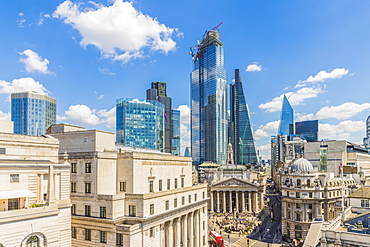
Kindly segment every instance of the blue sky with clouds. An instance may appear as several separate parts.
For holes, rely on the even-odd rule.
[[[192,1],[144,0],[132,2],[114,1],[87,1],[27,0],[3,2],[0,11],[0,119],[10,119],[10,109],[9,94],[20,90],[33,90],[46,93],[57,99],[58,122],[63,122],[80,125],[90,129],[100,129],[115,132],[115,100],[122,97],[145,98],[145,90],[149,88],[152,81],[163,81],[167,83],[168,96],[173,97],[173,108],[180,108],[183,114],[182,125],[183,146],[189,145],[189,131],[190,77],[192,66],[189,48],[202,38],[204,32],[223,22],[219,28],[221,39],[225,46],[225,64],[231,83],[234,68],[240,68],[258,146],[264,159],[268,157],[270,136],[276,133],[283,93],[289,95],[298,120],[319,119],[321,139],[346,139],[360,144],[365,134],[365,121],[370,112],[369,94],[370,90],[370,1],[272,1]]]

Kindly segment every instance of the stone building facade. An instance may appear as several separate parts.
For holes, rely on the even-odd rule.
[[[58,164],[58,141],[50,136],[39,137],[5,133],[0,133],[0,246],[71,246],[71,213],[70,209],[71,205],[70,200],[70,165],[64,160]]]
[[[68,160],[71,164],[72,236],[72,246],[151,246],[155,247],[166,246],[193,247],[206,246],[208,237],[207,226],[207,185],[192,185],[192,169],[191,158],[177,156],[152,150],[120,147],[116,151],[113,133],[95,130],[83,130],[76,128],[74,132],[69,125],[69,132],[64,132],[60,125],[57,129],[52,126],[49,132],[60,141],[60,159],[68,154]]]
[[[287,236],[292,239],[297,238],[305,239],[312,223],[314,219],[321,219],[325,221],[329,221],[335,218],[342,210],[342,195],[345,201],[349,194],[353,192],[356,188],[357,183],[351,176],[345,177],[342,184],[342,179],[329,173],[320,173],[315,171],[311,163],[307,159],[301,158],[295,161],[288,170],[281,174],[282,210],[282,234]]]

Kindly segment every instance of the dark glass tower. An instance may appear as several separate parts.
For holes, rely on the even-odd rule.
[[[258,163],[257,154],[251,126],[249,112],[244,93],[241,76],[240,77],[239,69],[235,69],[235,83],[230,86],[230,136],[231,142],[234,148],[235,162],[237,164],[243,164]]]
[[[306,139],[308,143],[309,142],[314,142],[318,141],[318,120],[309,120],[311,121],[307,121],[297,122],[295,124],[295,131],[296,135],[303,139]]]
[[[284,95],[281,113],[280,123],[278,131],[278,134],[280,134],[288,136],[292,134],[294,134],[294,112],[292,107],[285,95]]]
[[[203,39],[197,46],[197,50],[193,55],[193,70],[191,74],[191,146],[193,165],[197,166],[206,161],[222,164],[226,163],[227,133],[227,127],[228,123],[227,116],[227,72],[224,66],[224,49],[223,44],[219,39],[219,32],[212,30],[206,33]]]
[[[152,82],[151,87],[151,88],[146,91],[146,99],[148,100],[152,100],[157,101],[165,105],[165,114],[164,112],[165,124],[164,141],[165,147],[164,152],[168,153],[172,153],[173,130],[172,125],[172,99],[169,97],[167,97],[166,90],[166,83],[164,82]]]

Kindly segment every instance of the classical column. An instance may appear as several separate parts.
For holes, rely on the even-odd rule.
[[[223,193],[223,212],[226,213],[226,194],[224,190]]]
[[[165,229],[165,225],[164,223],[160,225],[160,232],[161,240],[160,238],[161,244],[161,246],[165,246],[166,242],[166,236]]]
[[[194,221],[193,217],[194,215],[192,211],[189,215],[190,219],[189,225],[190,225],[189,233],[188,236],[189,236],[188,247],[194,247],[193,242],[194,244]]]
[[[247,211],[245,209],[245,191],[242,191],[242,212],[243,212]]]
[[[199,220],[199,210],[195,211],[194,212],[194,247],[199,247],[199,225],[200,227]]]
[[[170,246],[172,247],[173,245],[173,240],[174,234],[173,227],[174,223],[172,219],[171,221],[168,222],[168,230],[167,232],[168,236],[167,240],[168,245],[165,246]]]
[[[232,213],[232,191],[229,191],[230,204],[229,205],[229,212]]]
[[[214,203],[213,192],[211,189],[210,193],[211,207],[211,212],[214,212]]]
[[[177,217],[176,228],[176,240],[175,244],[176,242],[175,246],[177,247],[181,247],[181,243],[180,245],[181,241],[181,217],[179,217],[178,219]]]
[[[220,196],[219,195],[220,191],[218,191],[216,192],[217,198],[217,212],[220,212],[220,199],[219,201],[220,197],[219,199]]]
[[[261,203],[260,206],[261,204],[261,209],[263,209],[264,205],[264,194],[262,190],[260,194],[260,199]]]
[[[186,214],[183,218],[183,236],[182,241],[183,247],[188,247],[188,218]]]
[[[248,211],[251,212],[252,210],[251,194],[251,193],[252,192],[248,191],[248,204],[249,202],[248,207]]]
[[[236,191],[236,211],[239,212],[239,191]]]
[[[256,211],[255,209],[256,212],[259,211],[258,196],[258,192],[256,192],[254,193],[255,201],[255,205]]]

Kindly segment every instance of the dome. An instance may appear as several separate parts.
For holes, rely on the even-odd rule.
[[[291,170],[292,172],[309,173],[313,172],[314,169],[313,166],[307,159],[303,158],[300,158],[295,161],[294,162],[291,166]]]

